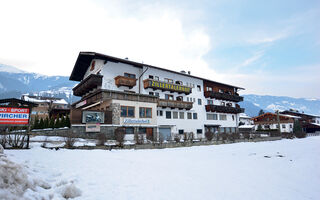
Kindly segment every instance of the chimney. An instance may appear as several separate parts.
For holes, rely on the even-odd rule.
[[[191,73],[191,71],[188,71],[189,76]]]

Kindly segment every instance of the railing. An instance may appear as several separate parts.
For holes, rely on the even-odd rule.
[[[150,79],[147,79],[143,81],[144,87],[145,89],[149,88],[163,90],[161,91],[166,91],[182,93],[189,94],[192,92],[192,88],[190,87],[177,84],[170,83],[166,82],[158,81]]]
[[[158,102],[158,106],[161,107],[167,107],[172,108],[185,109],[189,110],[192,109],[193,105],[193,103],[191,102],[180,101],[172,100],[163,99],[159,99]]]
[[[92,74],[90,75],[79,83],[76,87],[73,88],[73,94],[76,96],[81,96],[85,94],[91,90],[95,89],[100,88],[102,84],[102,80],[103,76],[102,75]]]
[[[136,83],[137,79],[123,76],[118,76],[114,78],[115,80],[115,85],[117,85],[117,87],[124,86],[126,86],[130,88],[130,89],[136,85]]]
[[[236,107],[219,106],[217,105],[206,105],[205,108],[207,112],[216,112],[229,113],[233,113],[237,114],[238,113],[242,113],[244,112],[244,108]]]
[[[232,101],[238,102],[243,101],[243,97],[241,96],[235,95],[224,93],[217,92],[211,91],[205,91],[204,94],[206,98],[212,97],[211,98],[227,100]]]

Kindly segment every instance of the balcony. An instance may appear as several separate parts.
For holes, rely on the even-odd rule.
[[[158,89],[163,91],[178,92],[179,94],[182,93],[189,94],[192,92],[192,88],[187,86],[180,85],[166,82],[159,81],[148,79],[147,79],[143,81],[144,87],[145,89],[150,88],[154,89],[154,90]]]
[[[135,86],[136,86],[136,83],[137,79],[123,76],[118,76],[114,78],[115,80],[115,85],[118,87],[122,86],[126,86],[130,88],[130,89]]]
[[[243,101],[243,97],[238,95],[234,95],[226,93],[223,93],[211,91],[205,91],[204,94],[206,98],[212,98],[226,100],[237,102]]]
[[[215,105],[206,105],[205,107],[207,112],[213,112],[230,113],[236,114],[238,113],[242,113],[244,112],[244,108],[240,108],[240,107],[237,103],[236,107],[221,106]]]
[[[161,107],[166,107],[173,108],[184,109],[188,110],[192,109],[193,105],[193,103],[191,102],[180,101],[172,100],[163,99],[159,99],[158,102],[158,106]]]
[[[89,92],[90,91],[94,89],[98,89],[101,88],[102,84],[102,80],[103,76],[102,75],[92,74],[90,75],[79,83],[78,85],[73,88],[73,94],[76,96],[82,96]]]

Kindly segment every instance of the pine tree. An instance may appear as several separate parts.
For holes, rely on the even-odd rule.
[[[70,119],[68,114],[66,117],[66,127],[69,127],[70,129],[71,124],[70,123]]]
[[[57,115],[54,126],[54,128],[59,128],[60,126],[60,119],[59,115]]]
[[[49,123],[49,128],[54,128],[55,120],[53,117],[51,117]]]
[[[60,123],[60,127],[65,127],[66,126],[66,122],[64,114],[61,118]]]
[[[300,124],[299,121],[295,121],[294,124],[293,128],[293,132],[296,133],[302,132],[302,129]]]
[[[36,116],[34,121],[33,128],[34,129],[39,129],[39,121],[38,116]]]
[[[260,123],[257,128],[258,131],[261,131],[262,129],[262,127]]]
[[[43,118],[41,118],[39,124],[39,129],[43,129],[44,127],[44,122]]]
[[[49,128],[49,118],[47,116],[44,121],[44,128]]]
[[[258,112],[258,116],[265,114],[263,109],[260,109],[259,114]]]

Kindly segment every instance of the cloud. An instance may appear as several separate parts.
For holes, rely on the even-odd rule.
[[[123,58],[128,57],[132,60],[175,70],[192,69],[195,73],[209,67],[203,58],[210,49],[210,37],[203,26],[193,24],[191,28],[181,15],[184,11],[158,4],[151,4],[147,2],[138,4],[127,1],[110,1],[106,4],[83,0],[77,0],[65,1],[61,0],[49,1],[32,0],[28,1],[12,1],[0,2],[0,17],[2,29],[0,33],[0,62],[16,66],[24,70],[51,75],[70,75],[79,51],[95,51]]]

